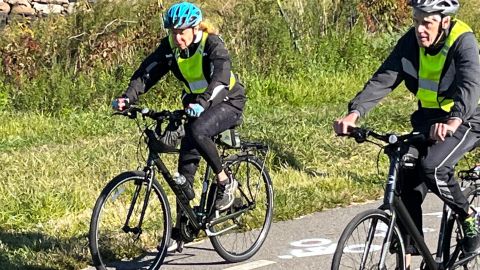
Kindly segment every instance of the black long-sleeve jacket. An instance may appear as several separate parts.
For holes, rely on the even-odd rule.
[[[446,112],[440,109],[426,109],[421,107],[419,102],[418,110],[412,116],[412,125],[429,125],[438,120],[454,117],[461,119],[465,123],[472,123],[480,131],[480,110],[478,104],[480,96],[480,64],[478,44],[473,33],[468,32],[463,34],[457,39],[449,50],[440,80],[438,95],[444,97],[453,99],[454,104],[450,112]],[[416,40],[415,32],[413,27],[400,39],[389,56],[364,87],[349,104],[348,111],[357,111],[362,117],[383,98],[394,89],[403,81],[409,91],[415,95],[418,90],[418,80],[414,74],[409,74],[407,70],[419,70],[419,46]],[[432,54],[439,53],[441,47],[428,53]]]
[[[207,38],[203,54],[203,72],[208,84],[207,90],[201,94],[188,94],[183,89],[182,98],[182,102],[185,107],[190,103],[199,103],[206,110],[210,107],[225,100],[241,111],[245,102],[245,89],[236,75],[236,84],[232,89],[228,90],[228,86],[230,82],[231,70],[231,61],[227,50],[221,38],[217,35],[209,34]],[[161,40],[159,47],[143,61],[131,78],[129,86],[123,96],[128,97],[132,103],[136,102],[141,94],[145,93],[166,74],[171,71],[177,79],[185,83],[186,81],[181,73],[172,50],[167,36]],[[181,53],[181,57],[186,57],[187,54],[193,55],[201,42],[194,42],[188,49]],[[212,97],[213,90],[218,88],[222,89]],[[201,31],[198,35],[202,35]]]

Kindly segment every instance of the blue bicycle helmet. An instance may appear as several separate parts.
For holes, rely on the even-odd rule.
[[[202,13],[200,9],[195,5],[191,3],[187,2],[183,2],[172,5],[166,13],[164,17],[164,28],[171,29],[169,28],[178,29],[184,29],[194,27],[200,24],[202,20]]]

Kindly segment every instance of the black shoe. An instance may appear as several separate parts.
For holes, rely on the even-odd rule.
[[[412,256],[417,256],[421,255],[419,251],[416,247],[415,245],[410,245],[405,248],[405,254],[410,254]]]
[[[234,197],[238,184],[238,183],[235,179],[231,178],[228,183],[224,185],[218,184],[217,187],[217,192],[216,197],[215,206],[217,210],[222,211],[227,209],[233,204],[235,196]]]
[[[176,241],[180,241],[182,240],[182,236],[179,228],[172,228],[171,239]]]
[[[479,252],[480,242],[480,238],[479,225],[478,216],[477,214],[473,214],[466,218],[462,223],[462,227],[464,235],[463,246],[464,251],[466,255],[471,255]]]
[[[419,250],[417,248],[414,244],[410,244],[410,245],[405,246],[405,254],[413,256],[419,256],[420,254]],[[389,250],[391,254],[399,253],[401,248],[401,246],[399,242],[395,239],[392,239],[392,241],[390,245],[390,249]]]

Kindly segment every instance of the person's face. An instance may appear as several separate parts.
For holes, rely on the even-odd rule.
[[[173,35],[174,44],[179,48],[183,50],[187,48],[193,41],[197,32],[198,32],[198,28],[194,27],[196,28],[178,29],[172,29],[171,32],[172,37]]]
[[[448,29],[450,22],[450,17],[448,16],[443,18],[438,14],[433,14],[433,15],[416,10],[414,10],[413,17],[413,21],[415,29],[417,41],[420,47],[427,48],[434,44],[440,29]]]

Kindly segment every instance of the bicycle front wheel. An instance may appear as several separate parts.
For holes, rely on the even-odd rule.
[[[383,211],[378,209],[372,209],[361,213],[354,217],[347,226],[341,236],[334,254],[331,270],[354,269],[370,269],[393,270],[401,270],[405,269],[405,250],[403,240],[397,226],[394,228],[392,237],[390,247],[386,254],[384,266],[380,265],[382,249],[390,221],[390,217]]]
[[[99,270],[104,270],[111,266],[117,269],[158,269],[162,263],[167,251],[167,245],[171,232],[171,216],[167,196],[157,181],[153,179],[151,191],[147,196],[147,187],[148,183],[144,171],[133,171],[120,174],[108,183],[101,193],[94,207],[90,225],[89,240],[89,245],[94,265]]]
[[[271,180],[267,170],[262,162],[253,156],[246,155],[244,156],[237,156],[232,160],[226,162],[227,169],[231,171],[234,177],[238,182],[238,188],[235,195],[235,201],[229,210],[222,213],[222,216],[238,213],[241,213],[221,223],[210,228],[213,232],[219,234],[209,237],[214,248],[220,256],[229,262],[237,262],[246,260],[253,256],[259,249],[265,240],[269,231],[271,225],[273,214],[273,189]]]

